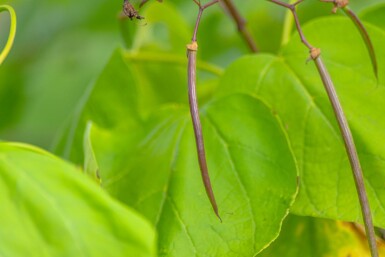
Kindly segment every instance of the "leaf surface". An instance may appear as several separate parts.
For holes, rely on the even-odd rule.
[[[227,70],[222,80],[220,94],[232,94],[236,92],[250,93],[267,101],[282,120],[291,142],[300,170],[300,193],[292,210],[296,214],[352,221],[360,221],[361,213],[350,166],[333,112],[314,64],[305,64],[308,53],[299,41],[297,34],[282,51],[282,56],[278,57],[263,55],[246,57],[238,61]],[[323,58],[334,82],[353,134],[363,168],[367,188],[375,224],[379,226],[385,226],[385,193],[383,185],[385,180],[385,162],[384,133],[385,123],[383,118],[385,93],[384,81],[385,75],[384,50],[381,46],[385,40],[385,34],[372,26],[368,26],[379,60],[379,81],[377,82],[371,69],[370,60],[366,53],[365,46],[354,26],[344,18],[330,18],[313,21],[304,27],[304,32],[310,42],[321,49]]]
[[[117,52],[112,58],[104,73],[97,82],[81,112],[75,134],[85,130],[85,120],[93,120],[93,125],[90,131],[90,137],[100,171],[103,187],[112,195],[145,215],[156,227],[159,234],[159,252],[161,256],[253,256],[267,246],[278,235],[282,221],[286,215],[296,193],[296,166],[285,135],[282,130],[280,122],[266,105],[260,100],[244,94],[237,94],[214,101],[210,100],[201,104],[201,112],[209,170],[223,222],[219,222],[212,210],[204,189],[199,169],[191,121],[187,105],[187,87],[185,97],[165,100],[147,107],[150,111],[142,112],[138,106],[147,94],[140,91],[141,83],[124,84],[138,75],[129,72],[133,64],[125,58],[126,65],[122,65],[122,55]],[[162,84],[157,88],[156,79],[147,81],[158,97],[162,100]],[[123,111],[109,113],[112,106],[119,106],[128,113],[133,112],[129,118]],[[115,75],[113,84],[106,76],[113,71],[126,75],[121,77]],[[133,96],[136,100],[136,105],[130,105],[121,95]],[[169,67],[160,65],[155,67],[159,70],[159,74],[168,74]],[[168,84],[170,91],[179,90],[180,84]],[[81,149],[81,142],[75,137],[73,143],[74,148]],[[94,102],[103,103],[98,105],[101,109],[96,112],[93,106]],[[112,116],[116,122],[111,127],[109,121]],[[111,102],[111,94],[116,94],[115,101]],[[131,117],[137,117],[135,123],[131,122]]]
[[[2,228],[0,234],[1,245],[0,252],[2,256],[93,256],[133,256],[152,257],[156,256],[156,247],[155,233],[148,221],[110,197],[99,187],[77,169],[71,165],[39,149],[30,146],[10,143],[0,143],[0,197],[1,202],[0,223]]]
[[[369,7],[360,12],[360,16],[362,19],[379,27],[385,30],[385,22],[383,18],[383,17],[385,10],[385,3],[382,1],[383,2]]]

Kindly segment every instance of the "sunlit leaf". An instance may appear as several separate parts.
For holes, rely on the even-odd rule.
[[[246,95],[235,95],[202,105],[202,118],[209,169],[223,224],[214,215],[204,189],[199,169],[191,121],[187,105],[187,88],[183,100],[178,99],[153,106],[151,114],[143,116],[139,108],[130,105],[122,98],[118,98],[110,105],[109,97],[113,94],[126,95],[135,95],[139,103],[147,95],[128,86],[117,91],[105,77],[107,72],[126,69],[124,80],[128,80],[135,75],[129,72],[131,65],[129,61],[126,66],[121,66],[121,57],[117,53],[112,59],[90,95],[79,120],[89,119],[94,122],[91,131],[91,141],[100,169],[102,185],[112,195],[141,212],[155,225],[159,234],[159,250],[161,256],[191,256],[208,253],[212,256],[253,256],[268,245],[278,234],[283,219],[286,215],[296,193],[296,167],[288,144],[279,122],[269,108],[261,101]],[[132,117],[141,117],[136,125],[132,125],[124,112],[109,113],[117,122],[112,126],[108,126],[111,116],[103,116],[98,113],[108,113],[112,106],[120,106],[124,109],[138,112]],[[97,112],[92,105],[96,102],[104,102]],[[163,94],[161,87],[156,88],[153,83],[153,93]],[[180,84],[169,84],[169,90],[173,91]],[[75,138],[72,145],[79,149],[79,141]],[[166,68],[159,66],[159,70],[166,74]],[[120,86],[119,77],[115,75],[115,82]],[[85,128],[78,125],[77,130],[81,131]]]
[[[6,143],[0,143],[0,196],[1,202],[0,223],[1,227],[0,236],[0,253],[4,256],[14,257],[25,256],[47,256],[51,257],[60,256],[131,256],[156,257],[155,233],[149,223],[137,214],[114,200],[99,187],[86,177],[77,169],[71,165],[39,149],[25,145]]]
[[[233,64],[222,79],[223,94],[232,94],[236,92],[250,93],[266,100],[282,120],[291,141],[300,169],[300,191],[299,196],[292,210],[297,214],[353,221],[360,221],[361,213],[351,170],[335,118],[320,78],[314,65],[304,63],[308,55],[306,48],[302,46],[296,34],[287,47],[283,49],[281,57],[263,55],[246,57]],[[385,93],[384,81],[385,77],[385,53],[382,45],[385,40],[385,33],[371,26],[367,26],[379,58],[379,82],[375,79],[365,47],[354,25],[344,18],[317,19],[303,28],[310,42],[321,49],[324,61],[329,69],[344,108],[356,142],[360,159],[363,167],[366,185],[375,222],[379,226],[385,226],[385,190],[384,186],[385,176],[385,162],[384,133],[385,123],[383,118]]]

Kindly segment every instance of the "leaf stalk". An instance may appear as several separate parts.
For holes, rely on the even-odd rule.
[[[246,25],[247,23],[244,17],[242,17],[242,16],[232,0],[222,0],[222,2],[225,8],[228,12],[236,24],[239,32],[248,46],[251,52],[255,53],[259,52],[259,50],[256,43]]]

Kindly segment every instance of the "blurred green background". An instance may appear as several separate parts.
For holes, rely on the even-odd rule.
[[[161,39],[167,41],[169,32],[151,23],[151,17],[146,17],[146,21],[121,21],[119,17],[123,1],[94,0],[90,1],[60,0],[55,1],[45,0],[36,1],[28,0],[0,1],[0,4],[11,4],[15,9],[18,17],[17,34],[12,51],[0,69],[0,140],[27,142],[51,150],[69,120],[86,88],[96,79],[116,47],[138,47],[134,42],[159,50],[184,55],[185,50],[184,45],[161,47],[151,45],[151,40]],[[223,9],[218,6],[207,10],[204,16],[198,38],[200,45],[200,58],[224,68],[236,59],[248,52],[231,19],[223,13]],[[241,12],[246,18],[259,47],[262,52],[277,52],[280,45],[285,10],[263,0],[234,0]],[[165,0],[165,4],[176,10],[191,29],[180,33],[191,34],[195,20],[197,9],[192,0]],[[303,22],[321,15],[330,15],[331,6],[315,0],[306,0],[300,8],[299,13]],[[0,46],[4,45],[8,33],[9,21],[8,14],[0,13]],[[351,0],[351,8],[358,12],[363,8],[385,1],[373,0]],[[141,31],[151,29],[152,36],[134,33],[139,27]],[[151,0],[143,9],[151,5],[161,5],[157,1]],[[138,6],[140,0],[132,0],[133,5]],[[143,37],[140,41],[137,37]]]

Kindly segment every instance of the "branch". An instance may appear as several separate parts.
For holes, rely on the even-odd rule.
[[[197,150],[199,164],[204,185],[206,192],[211,204],[214,211],[218,218],[222,221],[219,215],[218,209],[214,194],[212,188],[207,165],[202,129],[199,114],[196,92],[196,64],[198,46],[197,41],[197,34],[199,26],[203,11],[207,8],[218,2],[220,0],[214,0],[202,6],[198,0],[192,0],[199,6],[199,10],[195,26],[191,43],[187,45],[188,65],[188,88],[189,98],[190,112],[192,119]]]
[[[17,21],[16,18],[16,14],[14,10],[11,6],[7,5],[0,5],[0,14],[2,11],[6,11],[9,13],[11,22],[10,23],[10,29],[8,39],[3,50],[0,53],[0,66],[9,53],[12,47],[16,33],[16,25]]]
[[[302,0],[299,1],[293,4],[287,4],[278,0],[268,0],[286,8],[290,9],[294,17],[295,22],[302,41],[310,50],[311,58],[315,63],[322,80],[335,114],[348,156],[353,173],[355,184],[359,199],[369,245],[372,257],[378,257],[378,253],[375,235],[369,203],[364,183],[363,175],[357,152],[351,132],[346,118],[339,100],[334,86],[330,76],[320,56],[320,50],[311,46],[306,39],[302,31],[296,11],[296,7]]]
[[[347,0],[321,0],[322,2],[333,3],[334,5],[333,10],[332,8],[332,13],[336,13],[339,8],[341,8],[344,12],[353,22],[360,33],[365,43],[367,49],[369,53],[371,59],[373,70],[375,74],[376,78],[378,78],[378,68],[377,61],[373,45],[369,35],[365,27],[361,21],[355,13],[348,7],[349,1]]]
[[[224,6],[237,25],[237,28],[239,32],[247,44],[250,50],[255,53],[259,51],[259,50],[249,30],[247,29],[246,24],[246,20],[243,18],[234,4],[232,0],[222,0],[222,2]]]

